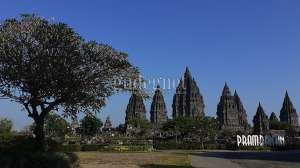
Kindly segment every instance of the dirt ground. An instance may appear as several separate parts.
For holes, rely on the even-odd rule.
[[[90,152],[83,152],[77,153],[80,160],[80,164],[82,168],[193,168],[215,168],[219,167],[226,168],[264,168],[268,167],[275,168],[300,168],[300,151],[274,152],[253,152],[231,151],[156,151],[158,152],[140,153],[112,153]]]
[[[179,168],[189,168],[191,162],[188,154],[183,152],[177,152],[173,151],[171,152],[165,151],[161,152],[139,153],[113,153],[91,152],[83,152],[77,153],[80,159],[80,166],[83,168],[170,168],[174,167]]]

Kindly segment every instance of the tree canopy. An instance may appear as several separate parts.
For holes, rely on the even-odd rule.
[[[166,131],[176,132],[181,134],[183,136],[196,130],[197,123],[195,119],[188,117],[178,117],[172,120],[167,121],[163,126],[163,130]]]
[[[102,121],[98,118],[92,115],[86,115],[81,121],[81,134],[84,136],[95,136],[100,130],[103,125]]]
[[[52,139],[60,141],[64,140],[66,134],[67,136],[70,132],[71,134],[71,129],[69,123],[63,118],[57,114],[53,113],[55,112],[51,112],[46,116],[45,121],[45,126],[44,126],[46,137],[52,138]]]
[[[13,125],[12,121],[5,118],[1,118],[3,119],[0,119],[0,134],[7,134],[11,133],[13,126]]]
[[[131,86],[124,85],[125,81],[131,81],[139,78],[138,70],[128,60],[127,54],[116,50],[109,45],[98,43],[94,41],[86,41],[77,33],[65,23],[57,22],[50,22],[43,18],[35,15],[22,15],[22,17],[4,20],[0,26],[0,97],[5,97],[22,104],[29,117],[33,118],[36,124],[34,132],[37,136],[37,140],[41,142],[44,138],[43,128],[45,116],[54,109],[59,108],[68,116],[73,116],[80,112],[90,113],[99,111],[105,104],[105,99],[120,90],[131,90]]]

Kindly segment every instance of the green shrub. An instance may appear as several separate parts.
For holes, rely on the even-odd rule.
[[[285,146],[285,149],[288,150],[300,150],[300,143],[299,142],[296,144],[289,144]]]
[[[104,149],[105,151],[116,152],[146,152],[153,151],[153,147],[148,145],[107,145],[109,146],[105,146]]]
[[[154,143],[154,147],[155,149],[164,150],[180,149],[187,150],[197,150],[201,149],[214,150],[235,150],[237,149],[236,145],[230,144],[205,144],[205,142],[202,146],[202,144],[198,142],[194,142],[182,141],[176,143],[176,141],[172,140],[168,141],[157,141]]]
[[[104,145],[90,144],[92,145],[82,145],[81,150],[82,151],[104,151]]]
[[[81,145],[77,144],[71,145],[61,145],[54,150],[51,148],[52,150],[50,151],[65,152],[69,152],[88,151],[98,151],[117,152],[137,152],[142,151],[140,152],[152,151],[153,149],[153,147],[149,145],[110,145],[92,144],[87,144]]]
[[[70,145],[61,145],[58,149],[58,151],[65,152],[77,152],[81,151],[82,147],[81,145],[77,144],[74,144]]]
[[[178,149],[193,150],[202,149],[202,145],[200,143],[192,142],[187,142],[183,141],[175,143],[177,142],[175,141],[161,141],[159,142],[155,142],[154,147],[156,149],[165,150],[174,149]]]
[[[39,150],[39,148],[37,148],[37,144],[35,139],[30,137],[22,136],[12,136],[9,142],[3,143],[0,146],[0,151],[7,152],[26,152],[31,151],[29,152],[34,152]]]
[[[204,149],[212,150],[216,150],[219,149],[219,145],[217,144],[205,144],[204,147]]]
[[[154,150],[153,149],[153,147],[149,145],[130,145],[132,146],[127,146],[129,147],[129,151],[134,152],[140,151],[147,152]]]
[[[79,167],[77,155],[70,153],[53,153],[31,152],[3,152],[5,153],[0,153],[0,162],[1,168],[63,168],[75,168]]]
[[[11,134],[0,134],[0,145],[6,145],[10,143],[13,139],[13,135]]]

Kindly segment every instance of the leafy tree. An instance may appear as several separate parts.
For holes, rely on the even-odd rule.
[[[51,112],[46,116],[45,121],[45,126],[44,126],[46,137],[59,140],[59,141],[64,140],[65,136],[71,132],[71,129],[69,123],[63,118],[57,114],[53,113],[55,112]]]
[[[176,142],[178,134],[183,139],[186,135],[190,135],[194,138],[198,137],[199,141],[202,143],[210,141],[210,142],[215,141],[218,131],[219,126],[217,120],[214,118],[210,117],[206,117],[202,116],[204,117],[193,118],[185,117],[178,117],[172,120],[170,120],[163,125],[163,130],[166,131],[174,132],[176,136]]]
[[[274,121],[270,122],[270,129],[279,130],[288,130],[290,127],[291,126],[287,123],[278,121],[278,122],[277,122]]]
[[[221,139],[223,144],[232,144],[234,141],[236,137],[236,131],[229,129],[224,129],[220,131],[219,135],[219,139]]]
[[[5,118],[1,119],[0,120],[0,134],[6,135],[11,133],[13,126],[13,125],[12,121]]]
[[[135,118],[130,120],[129,119],[128,124],[134,128],[132,129],[136,129],[139,131],[135,132],[135,133],[141,136],[142,136],[146,135],[149,131],[151,127],[151,125],[149,121],[145,119]]]
[[[5,144],[11,142],[13,133],[12,134],[13,123],[12,121],[5,118],[1,119],[0,117],[0,144]]]
[[[289,128],[289,124],[288,123],[280,122],[275,113],[273,111],[270,116],[270,117],[269,121],[270,119],[269,125],[270,129],[279,130],[287,130]]]
[[[34,127],[34,124],[29,124],[31,125],[26,125],[26,126],[21,129],[23,130],[20,130],[20,134],[21,133],[25,135],[32,135]]]
[[[164,124],[162,129],[165,131],[170,132],[176,133],[175,134],[176,138],[176,142],[178,139],[178,135],[182,138],[190,133],[193,133],[196,129],[197,123],[195,119],[187,117],[178,117],[176,118],[168,121]]]
[[[129,119],[128,124],[129,124],[133,126],[134,127],[144,129],[149,129],[151,126],[150,122],[148,120],[144,119],[135,118],[130,120]]]
[[[270,116],[270,122],[279,122],[279,120],[274,112],[272,112]]]
[[[34,132],[37,141],[41,147],[45,147],[44,121],[50,111],[60,108],[64,113],[64,115],[75,116],[80,112],[88,113],[91,112],[98,112],[105,104],[106,98],[119,91],[132,89],[131,86],[124,85],[124,81],[130,81],[139,79],[139,74],[137,68],[133,67],[128,60],[127,54],[118,51],[107,45],[98,43],[94,41],[87,42],[69,26],[63,23],[59,23],[50,22],[42,18],[35,15],[23,15],[19,18],[16,18],[4,20],[0,26],[0,97],[5,97],[23,105],[24,109],[35,122]],[[139,84],[137,81],[131,83]]]
[[[120,124],[116,127],[116,131],[121,134],[125,133],[126,131],[125,125],[124,124]]]
[[[198,137],[199,135],[199,139],[203,147],[203,143],[208,141],[211,142],[215,142],[219,128],[219,126],[218,122],[215,118],[211,117],[199,117],[201,118],[196,118],[196,126],[197,132],[196,130]]]
[[[91,137],[96,135],[103,125],[102,121],[96,117],[92,115],[86,115],[81,121],[81,133],[84,137],[85,136]]]
[[[193,119],[188,117],[179,117],[175,118],[172,122],[171,120],[169,123],[166,123],[166,126],[172,129],[178,131],[183,135],[185,135],[189,133],[194,131],[196,128],[196,120]]]

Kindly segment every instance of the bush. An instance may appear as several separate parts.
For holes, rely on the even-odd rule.
[[[148,152],[153,151],[153,147],[152,146],[144,145],[127,145],[129,146],[125,145],[108,145],[110,146],[105,146],[104,149],[105,151],[116,152]]]
[[[154,143],[154,147],[155,149],[164,150],[180,149],[187,150],[198,150],[202,149],[213,150],[237,150],[236,145],[228,144],[205,144],[204,142],[203,147],[201,143],[197,142],[193,142],[185,141],[177,142],[173,140],[168,140],[170,141],[157,141]]]
[[[51,151],[68,152],[90,151],[98,151],[115,152],[141,152],[152,151],[153,149],[153,147],[148,145],[112,145],[92,144],[85,144],[83,145],[75,144],[73,145],[61,145],[57,148],[55,150],[51,150]]]
[[[144,152],[148,151],[151,152],[149,151],[153,151],[153,147],[151,146],[144,145],[140,145],[138,146],[129,146],[129,150],[132,151],[146,151]]]
[[[300,143],[296,144],[290,144],[286,146],[286,149],[289,150],[299,150],[300,148]]]
[[[70,145],[61,145],[57,150],[57,151],[66,152],[77,152],[81,151],[82,148],[81,145],[77,144],[74,144]]]
[[[192,142],[187,142],[183,141],[175,143],[177,142],[175,141],[162,141],[158,142],[159,141],[155,142],[154,148],[157,149],[163,150],[176,149],[180,149],[193,150],[202,149],[202,145],[200,143]]]
[[[31,151],[29,152],[34,152],[39,150],[39,148],[37,148],[37,144],[34,138],[30,137],[22,136],[13,136],[8,139],[10,140],[4,143],[2,142],[0,145],[0,151],[5,152],[26,152]]]
[[[0,153],[0,162],[1,168],[63,168],[75,168],[79,167],[77,155],[70,153],[50,153],[32,152],[34,153],[28,152],[3,152],[5,153]]]
[[[220,145],[216,144],[205,144],[204,147],[204,149],[211,150],[216,150],[220,148]]]
[[[82,145],[81,147],[81,151],[104,151],[104,145],[97,145],[91,144],[93,145]]]
[[[13,138],[12,134],[0,134],[0,145],[9,144],[13,139]]]

